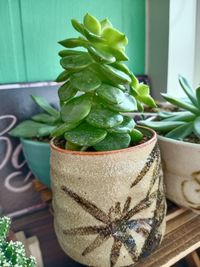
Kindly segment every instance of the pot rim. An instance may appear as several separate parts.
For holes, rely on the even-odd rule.
[[[39,141],[35,141],[30,139],[24,138],[21,137],[20,139],[21,143],[27,143],[31,145],[35,145],[45,147],[43,146],[47,147],[45,146],[50,146],[50,143],[46,142]]]
[[[95,151],[97,152],[89,151],[76,151],[64,149],[57,147],[54,143],[55,138],[51,139],[50,144],[52,150],[55,150],[62,153],[79,155],[96,156],[101,155],[116,154],[114,153],[128,152],[143,148],[144,147],[154,142],[157,138],[157,133],[153,130],[147,127],[141,126],[137,126],[137,127],[145,129],[152,133],[152,138],[147,141],[141,144],[134,146],[122,149],[107,151]]]
[[[156,136],[158,136],[158,140],[164,141],[174,144],[182,146],[197,148],[199,148],[200,144],[192,143],[184,141],[174,139],[159,135]]]

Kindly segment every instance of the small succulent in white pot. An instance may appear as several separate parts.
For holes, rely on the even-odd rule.
[[[51,166],[55,230],[60,244],[64,251],[74,259],[88,266],[108,267],[134,265],[139,259],[148,255],[158,246],[163,236],[165,227],[165,214],[166,208],[162,180],[162,172],[160,162],[160,155],[155,131],[145,128],[135,128],[136,124],[132,118],[124,114],[142,108],[142,102],[154,106],[156,105],[150,95],[148,86],[139,83],[137,79],[122,61],[128,60],[125,52],[125,48],[128,41],[126,36],[113,27],[107,19],[100,21],[86,13],[82,24],[72,19],[72,24],[77,31],[81,33],[82,37],[69,39],[59,42],[66,48],[82,47],[85,51],[67,49],[60,52],[62,66],[65,70],[58,76],[58,81],[65,81],[58,91],[61,105],[61,117],[63,124],[52,133],[56,138],[52,141],[51,150]]]
[[[162,94],[165,100],[177,107],[181,110],[177,112],[159,112],[155,120],[150,120],[140,121],[140,124],[147,126],[155,130],[159,133],[158,139],[163,163],[165,183],[167,187],[167,197],[171,200],[182,206],[192,209],[195,213],[200,213],[200,164],[199,166],[200,158],[200,86],[195,91],[192,88],[184,77],[179,76],[179,82],[187,97],[183,99],[176,98],[167,94]]]

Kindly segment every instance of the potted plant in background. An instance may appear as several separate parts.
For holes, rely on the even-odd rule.
[[[26,255],[25,249],[22,243],[18,241],[12,242],[14,241],[7,241],[6,238],[9,232],[10,224],[10,219],[6,217],[2,217],[1,219],[0,217],[0,266],[4,267],[13,267],[17,266],[22,267],[36,267],[36,262],[34,257],[27,258]]]
[[[67,39],[59,43],[66,48],[59,53],[61,57],[60,63],[65,70],[58,76],[57,81],[66,81],[58,90],[61,106],[61,116],[62,124],[53,131],[54,138],[51,143],[51,170],[55,229],[60,245],[67,254],[77,261],[90,266],[100,266],[104,267],[132,265],[140,259],[151,253],[159,244],[164,233],[166,204],[163,189],[160,155],[155,132],[147,128],[135,128],[134,119],[125,114],[142,108],[142,102],[155,107],[153,99],[149,96],[149,88],[143,84],[139,84],[138,80],[123,62],[128,59],[125,53],[125,47],[128,41],[126,36],[113,27],[107,18],[101,21],[86,13],[82,24],[72,19],[72,26],[80,33],[82,37]],[[74,50],[70,48],[81,47],[81,50]]]
[[[161,150],[161,154],[163,162],[165,183],[167,187],[167,197],[171,200],[180,205],[189,208],[198,213],[200,213],[200,168],[199,164],[200,154],[200,87],[197,88],[195,92],[184,77],[179,76],[179,82],[188,98],[180,99],[166,94],[162,94],[164,99],[181,110],[177,112],[160,112],[155,120],[151,120],[141,121],[140,124],[150,127],[159,133],[159,145]]]
[[[28,165],[36,178],[49,187],[50,187],[50,165],[49,161],[50,157],[50,147],[49,143],[51,138],[51,134],[52,132],[60,122],[60,113],[53,107],[44,99],[38,96],[32,96],[33,101],[45,112],[34,115],[30,120],[26,120],[22,122],[10,131],[10,135],[15,137],[19,137],[21,141],[24,154],[27,161]]]

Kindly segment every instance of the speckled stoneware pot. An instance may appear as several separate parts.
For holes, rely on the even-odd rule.
[[[179,141],[171,139],[162,136],[158,136],[159,142],[163,164],[164,176],[164,180],[166,185],[167,191],[167,197],[174,202],[181,206],[192,209],[196,213],[200,214],[200,145],[187,142]]]
[[[152,139],[143,144],[125,149],[105,152],[81,152],[65,150],[59,148],[54,145],[52,140],[51,149],[51,168],[55,230],[60,244],[64,251],[75,260],[87,266],[104,267],[112,267],[133,266],[139,259],[147,256],[158,246],[163,236],[165,229],[165,218],[166,206],[163,188],[163,179],[160,161],[160,155],[157,143],[156,133],[151,130],[146,130]]]

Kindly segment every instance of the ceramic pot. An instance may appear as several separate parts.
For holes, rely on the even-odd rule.
[[[47,186],[50,187],[50,147],[49,143],[30,140],[21,138],[22,147],[24,155],[27,161],[29,167],[32,172],[37,179]]]
[[[181,206],[192,209],[195,212],[200,214],[200,157],[200,145],[187,142],[179,141],[171,139],[162,136],[158,136],[161,153],[162,161],[163,161],[164,179],[166,185],[167,191],[167,197],[174,202]]]
[[[75,260],[87,266],[104,267],[133,266],[139,259],[149,255],[159,244],[165,231],[165,216],[166,206],[163,188],[163,179],[160,161],[160,155],[157,143],[156,133],[151,130],[144,130],[151,136],[150,140],[143,144],[125,149],[112,151],[98,152],[80,152],[61,149],[55,146],[52,140],[51,145],[51,170],[53,197],[54,219],[54,224],[57,237],[61,246],[66,253]]]

